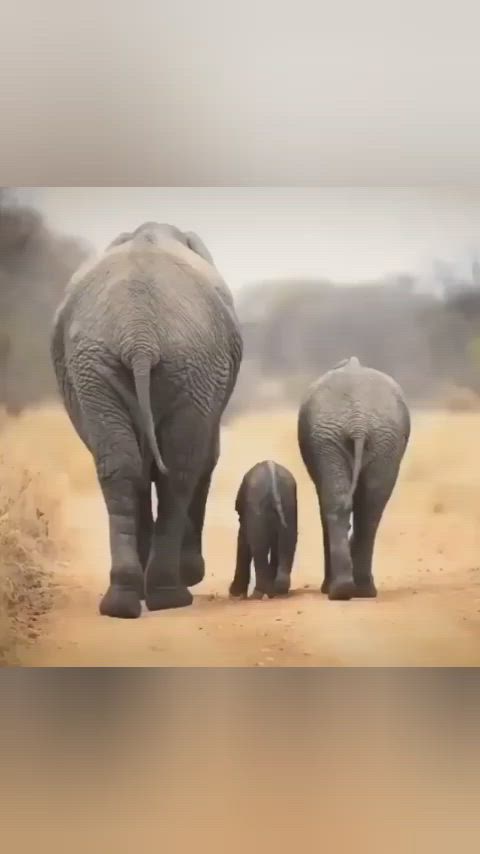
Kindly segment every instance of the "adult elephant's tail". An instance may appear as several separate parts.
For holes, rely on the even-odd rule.
[[[344,502],[344,507],[348,512],[352,512],[353,504],[353,497],[357,487],[358,481],[362,466],[365,443],[365,437],[363,436],[353,438],[354,446],[354,455],[352,477],[351,485]]]
[[[148,360],[142,357],[133,358],[132,369],[134,378],[135,388],[146,437],[155,462],[160,473],[164,475],[168,475],[168,471],[161,457],[157,442],[153,417],[151,408],[150,385],[151,365]]]

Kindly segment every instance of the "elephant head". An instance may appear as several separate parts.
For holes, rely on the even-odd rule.
[[[199,236],[195,233],[190,231],[185,233],[185,237],[187,244],[190,249],[209,263],[213,265],[213,258],[211,254]]]
[[[202,240],[196,233],[191,231],[183,232],[175,226],[168,224],[160,224],[153,221],[143,223],[132,232],[123,232],[109,244],[108,249],[121,245],[138,237],[147,242],[156,245],[164,238],[177,241],[195,253],[208,263],[213,265],[213,257]]]
[[[354,367],[360,366],[360,362],[357,356],[353,356],[342,360],[333,366],[333,370],[340,369],[348,365]]]
[[[107,250],[111,249],[115,247],[123,244],[128,241],[132,238],[132,234],[129,232],[122,232],[119,236],[112,241],[107,247]]]

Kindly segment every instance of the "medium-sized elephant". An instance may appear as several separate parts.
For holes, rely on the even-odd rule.
[[[317,491],[324,540],[324,579],[322,590],[332,600],[346,600],[356,597],[375,597],[377,593],[372,573],[372,563],[376,534],[385,508],[393,492],[410,435],[410,414],[402,389],[390,376],[361,364],[355,356],[340,363],[311,386],[300,408],[298,420],[298,438],[301,455]],[[353,513],[353,534],[349,540],[349,526]]]
[[[250,578],[250,567],[253,558],[256,580],[252,598],[262,599],[265,594],[271,599],[276,595],[287,595],[290,588],[290,581],[297,541],[297,488],[295,479],[288,469],[272,461],[263,461],[252,467],[244,476],[237,495],[235,506],[239,519],[236,566],[234,578],[230,588],[230,595],[234,597],[247,597]]]

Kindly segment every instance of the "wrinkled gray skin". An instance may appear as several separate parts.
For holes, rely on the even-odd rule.
[[[242,340],[231,294],[213,264],[212,257],[197,235],[183,233],[173,226],[146,223],[133,232],[119,236],[90,270],[79,271],[71,281],[55,318],[51,343],[51,354],[60,392],[73,426],[93,457],[109,517],[111,560],[110,585],[100,604],[100,614],[125,618],[140,616],[142,597],[151,611],[190,605],[193,597],[187,588],[202,581],[205,569],[202,554],[202,530],[211,477],[219,456],[220,419],[234,389],[242,357]],[[152,520],[151,483],[155,482],[158,500],[157,520]]]
[[[297,542],[297,490],[295,478],[286,468],[272,461],[265,461],[257,464],[246,473],[239,488],[235,506],[239,519],[239,526],[235,575],[230,588],[230,595],[234,597],[247,597],[250,578],[250,565],[254,561],[256,581],[252,598],[262,599],[265,594],[269,597],[289,594],[291,573]]]
[[[362,366],[356,356],[342,362],[319,379],[310,389],[299,410],[298,437],[302,458],[317,491],[324,539],[324,579],[322,590],[331,600],[358,597],[375,597],[377,593],[372,573],[372,563],[376,533],[384,511],[393,491],[410,435],[410,414],[401,389],[392,378],[376,370]],[[353,534],[349,540],[349,523],[353,512]]]

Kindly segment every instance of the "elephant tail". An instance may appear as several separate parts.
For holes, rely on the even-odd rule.
[[[149,446],[158,469],[161,474],[168,475],[168,471],[161,457],[156,438],[155,429],[151,407],[150,384],[151,364],[146,360],[138,357],[133,359],[132,370],[134,378],[135,388],[139,406],[143,422],[143,426]]]
[[[365,436],[358,436],[353,439],[354,445],[354,454],[352,478],[351,486],[346,497],[344,506],[347,511],[352,512],[353,499],[357,486],[360,473],[362,467],[365,442]]]
[[[278,486],[278,481],[275,463],[271,461],[268,461],[268,465],[270,472],[272,484],[272,491],[275,509],[284,528],[288,527],[286,522]]]

